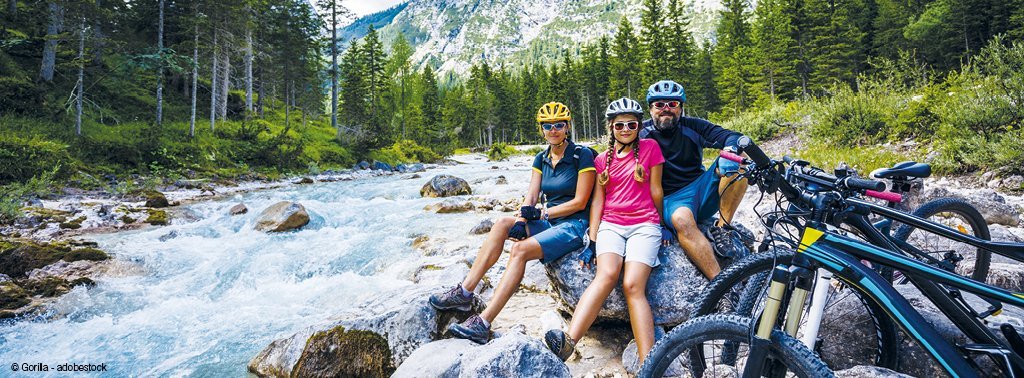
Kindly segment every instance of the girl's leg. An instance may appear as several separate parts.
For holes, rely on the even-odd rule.
[[[526,263],[531,260],[541,259],[543,256],[542,248],[535,238],[530,238],[513,244],[508,264],[494,293],[487,307],[479,316],[484,319],[489,323],[494,319],[518,288],[524,275]]]
[[[493,225],[484,242],[480,248],[476,258],[473,263],[470,271],[460,286],[468,291],[473,291],[485,274],[498,260],[502,252],[505,240],[508,238],[508,233],[510,229],[516,221],[516,217],[502,217]]]
[[[594,279],[582,295],[576,306],[570,323],[568,335],[575,341],[579,341],[593,323],[611,291],[617,285],[624,258],[614,253],[603,253],[597,257],[597,272]]]
[[[646,296],[646,285],[651,272],[652,268],[644,263],[627,261],[624,268],[623,290],[626,298],[632,330],[638,347],[639,362],[641,365],[654,344],[654,330],[653,317],[649,303]]]

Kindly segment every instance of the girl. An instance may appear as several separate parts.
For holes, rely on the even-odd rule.
[[[546,345],[564,361],[573,353],[576,344],[592,324],[606,299],[618,281],[620,270],[624,269],[623,290],[626,298],[631,326],[637,345],[641,365],[654,343],[653,317],[646,296],[646,285],[652,269],[659,264],[658,253],[663,243],[660,222],[663,194],[661,184],[663,156],[656,141],[638,138],[643,110],[639,103],[626,97],[610,103],[606,111],[607,125],[609,133],[609,148],[594,160],[598,175],[591,206],[589,237],[597,242],[590,244],[597,256],[597,272],[593,282],[587,288],[577,304],[567,333],[560,330],[549,330],[545,336]]]

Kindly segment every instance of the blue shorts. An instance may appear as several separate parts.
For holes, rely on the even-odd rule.
[[[715,162],[696,180],[685,187],[665,197],[663,201],[664,207],[663,220],[664,224],[671,228],[672,224],[671,217],[679,208],[685,207],[690,209],[694,216],[697,224],[714,216],[719,210],[719,203],[720,199],[719,190],[720,177],[715,173],[716,167],[723,173],[735,172],[740,168],[740,164],[727,159],[717,158]]]
[[[527,227],[530,235],[540,244],[543,254],[541,261],[543,263],[550,263],[573,251],[580,249],[584,246],[584,238],[586,237],[587,221],[582,219],[570,219],[560,221],[554,224],[544,220],[533,220],[527,222]]]

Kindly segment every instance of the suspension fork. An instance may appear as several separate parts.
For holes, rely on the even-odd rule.
[[[750,343],[750,352],[743,373],[743,378],[749,378],[762,377],[767,370],[764,368],[774,365],[769,362],[771,342],[771,334],[777,324],[786,293],[786,289],[790,279],[790,270],[784,265],[779,265],[773,270],[765,307],[759,319],[755,334]]]
[[[817,270],[812,298],[804,333],[800,340],[804,344],[813,351],[816,345],[824,310],[827,300],[828,290],[831,285],[831,281],[833,277],[832,273],[824,269],[818,268]]]

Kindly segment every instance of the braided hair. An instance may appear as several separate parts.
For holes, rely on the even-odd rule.
[[[608,134],[608,148],[606,152],[606,161],[605,170],[598,177],[598,184],[604,186],[609,182],[610,176],[609,172],[611,168],[613,157],[616,154],[615,145],[616,140],[614,136],[614,131],[612,126],[613,120],[609,119],[607,124]],[[645,182],[645,171],[639,160],[639,142],[640,138],[638,134],[635,139],[630,144],[633,150],[635,168],[633,177],[636,181],[641,183]]]

